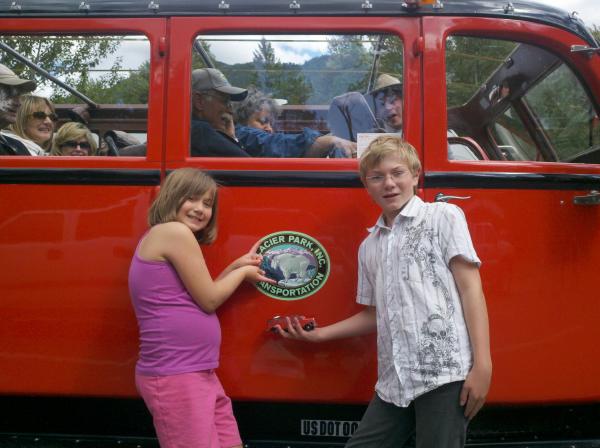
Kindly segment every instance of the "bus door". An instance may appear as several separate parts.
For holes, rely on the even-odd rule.
[[[405,100],[412,108],[419,103],[419,62],[409,50],[418,36],[418,20],[402,18],[260,18],[254,17],[172,18],[170,63],[179,69],[169,71],[169,92],[180,91],[181,95],[169,95],[166,118],[169,145],[166,160],[167,171],[187,165],[207,170],[221,183],[219,202],[219,237],[213,245],[203,249],[214,275],[262,238],[264,250],[269,249],[269,265],[279,284],[265,291],[245,284],[219,311],[223,332],[220,378],[233,400],[294,403],[283,423],[281,411],[264,418],[265,434],[281,431],[298,435],[301,419],[319,412],[319,405],[298,406],[298,402],[311,403],[366,403],[371,397],[376,376],[375,338],[363,337],[340,343],[324,344],[317,349],[275,337],[266,331],[267,320],[277,315],[302,315],[315,318],[323,326],[359,311],[355,301],[357,248],[379,215],[358,179],[356,159],[340,158],[333,152],[306,158],[304,145],[291,158],[279,152],[280,146],[259,148],[270,153],[265,157],[194,157],[190,147],[190,115],[195,115],[189,100],[192,69],[217,67],[233,85],[246,88],[251,85],[274,98],[281,107],[272,124],[277,134],[304,136],[308,140],[331,133],[328,117],[332,101],[352,91],[365,103],[375,50],[381,53],[378,72],[387,72],[405,83]],[[290,260],[294,251],[312,259],[304,269],[284,273],[275,260]],[[421,135],[419,114],[408,114],[404,131],[413,136]],[[243,430],[257,434],[256,424],[248,429],[246,417],[239,418]],[[337,420],[358,420],[363,408],[354,414]],[[253,421],[265,414],[253,408]],[[306,435],[327,435],[311,431],[309,424]]]
[[[425,125],[424,142],[425,166],[424,184],[427,201],[448,201],[461,207],[466,214],[474,243],[483,263],[481,272],[489,310],[494,377],[489,401],[517,403],[596,401],[600,398],[599,367],[598,290],[596,271],[600,261],[600,128],[598,119],[600,91],[600,57],[571,52],[571,46],[586,42],[566,31],[530,22],[480,18],[424,18],[425,53],[424,74]],[[432,110],[443,112],[434,117]]]
[[[65,396],[136,396],[133,378],[137,349],[137,328],[128,296],[127,271],[136,243],[147,227],[146,213],[160,180],[165,66],[164,51],[166,28],[164,19],[33,19],[15,18],[0,20],[1,39],[4,46],[0,53],[0,61],[24,79],[35,79],[37,87],[32,94],[40,98],[22,97],[22,108],[25,112],[26,135],[34,139],[39,126],[54,131],[55,148],[42,139],[37,141],[50,155],[0,157],[0,250],[3,266],[0,272],[3,311],[0,388],[2,394]],[[67,150],[78,146],[88,151],[89,156],[70,156]],[[36,67],[40,67],[57,80],[59,85]]]

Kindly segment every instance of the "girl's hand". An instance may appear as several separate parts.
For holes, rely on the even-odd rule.
[[[489,390],[491,379],[491,375],[492,371],[491,366],[480,366],[474,365],[467,377],[463,385],[460,396],[460,405],[465,407],[465,416],[469,421],[477,414],[485,402],[487,394]]]
[[[297,318],[290,319],[290,317],[286,317],[287,323],[287,331],[283,330],[280,325],[274,326],[278,334],[284,338],[288,339],[292,339],[304,341],[309,342],[320,342],[320,328],[314,328],[313,330],[309,331],[304,330],[301,325]]]
[[[230,266],[232,270],[245,266],[249,265],[254,266],[259,266],[262,261],[263,256],[256,253],[256,249],[257,250],[260,243],[259,239],[252,247],[248,252],[237,259],[233,262],[232,262]]]
[[[243,269],[244,271],[245,280],[252,283],[262,282],[266,282],[272,284],[276,284],[275,280],[269,278],[265,276],[265,272],[257,266],[247,265],[238,269]]]
[[[248,252],[232,262],[221,272],[217,279],[221,279],[222,278],[229,273],[237,269],[241,268],[245,266],[259,266],[261,263],[263,258],[262,255],[257,254],[256,251],[258,248],[260,243],[259,239],[252,247],[249,252]]]

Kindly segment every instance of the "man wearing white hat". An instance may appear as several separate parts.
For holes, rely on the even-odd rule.
[[[218,69],[211,68],[195,69],[192,73],[192,109],[191,156],[236,157],[245,157],[249,156],[236,139],[235,134],[231,101],[242,101],[246,96],[248,90],[232,86]]]
[[[403,116],[402,82],[397,78],[384,73],[377,78],[374,88],[369,92],[373,98],[375,106],[375,114],[377,118],[382,120],[385,132],[399,133],[402,134]]]
[[[20,96],[35,89],[36,85],[35,81],[22,79],[16,76],[14,72],[4,65],[0,63],[0,130],[11,124],[15,123],[17,110],[20,106]],[[0,134],[0,155],[20,155],[27,156],[31,154],[21,142],[5,135]]]

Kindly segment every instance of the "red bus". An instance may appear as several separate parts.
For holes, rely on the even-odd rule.
[[[200,67],[217,67],[236,86],[256,85],[278,99],[282,109],[275,125],[280,132],[297,133],[307,127],[325,134],[332,131],[329,116],[336,97],[358,91],[377,117],[376,103],[368,95],[377,76],[384,72],[402,81],[404,137],[417,148],[424,164],[418,194],[427,201],[452,201],[464,209],[482,265],[481,272],[489,310],[494,377],[487,405],[470,427],[470,443],[539,441],[594,446],[600,438],[600,306],[596,272],[600,262],[600,47],[582,21],[566,12],[530,2],[345,0],[160,1],[156,0],[82,1],[0,0],[0,62],[24,78],[37,80],[36,94],[52,99],[59,117],[57,128],[85,108],[85,120],[103,149],[97,156],[0,156],[0,284],[3,317],[0,335],[0,436],[14,442],[60,438],[70,441],[107,436],[142,446],[154,446],[151,420],[135,390],[133,378],[138,348],[137,328],[127,290],[127,271],[136,243],[146,228],[146,213],[162,178],[173,169],[189,166],[209,171],[220,183],[220,238],[204,250],[210,270],[217,272],[256,241],[283,235],[291,245],[314,240],[326,262],[325,271],[291,272],[277,291],[244,286],[218,311],[224,333],[219,375],[232,399],[246,446],[341,446],[351,434],[373,392],[376,375],[375,338],[361,337],[315,347],[276,338],[264,328],[275,315],[304,315],[324,325],[355,313],[356,250],[379,213],[361,187],[355,158],[194,157],[190,151],[191,71]]]

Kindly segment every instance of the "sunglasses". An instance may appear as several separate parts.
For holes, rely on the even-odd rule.
[[[66,147],[75,149],[75,148],[79,147],[84,150],[89,150],[91,149],[91,145],[89,143],[85,142],[81,142],[73,141],[70,140],[65,142],[60,146],[62,147]]]
[[[36,119],[43,120],[44,120],[49,117],[51,121],[56,121],[58,120],[58,116],[57,115],[53,113],[47,114],[45,112],[41,111],[36,111],[38,112],[33,112],[30,116]]]

